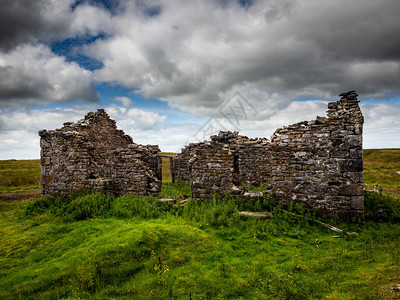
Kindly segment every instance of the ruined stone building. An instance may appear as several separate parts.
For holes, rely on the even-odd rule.
[[[119,195],[127,193],[136,193],[144,195],[150,193],[161,191],[161,166],[158,155],[160,151],[159,147],[150,145],[144,146],[133,143],[132,138],[117,128],[115,123],[104,110],[100,109],[96,113],[90,112],[81,120],[75,123],[65,123],[62,128],[48,131],[44,130],[39,131],[41,150],[41,186],[43,195],[51,195],[55,193],[66,195],[75,190],[91,190]]]
[[[298,123],[276,130],[269,142],[265,139],[250,139],[231,132],[222,132],[217,136],[212,136],[210,141],[189,145],[175,158],[175,175],[177,179],[190,180],[193,199],[205,199],[215,193],[222,195],[228,192],[234,195],[244,195],[246,185],[258,185],[262,182],[268,185],[266,192],[277,198],[290,199],[311,208],[318,208],[320,212],[328,216],[338,216],[344,219],[350,219],[354,217],[362,217],[364,204],[363,188],[362,131],[364,122],[355,91],[340,94],[341,100],[328,104],[328,117],[318,117],[312,121]]]
[[[240,135],[236,132],[221,132],[209,141],[188,145],[176,156],[173,173],[176,179],[187,180],[191,182],[192,195],[193,199],[206,199],[215,194],[223,195],[227,193],[244,197],[249,194],[245,187],[265,184],[267,193],[278,199],[292,200],[309,208],[318,208],[320,212],[328,216],[338,216],[343,219],[362,217],[364,204],[363,189],[362,132],[364,122],[355,91],[340,94],[341,100],[328,104],[327,117],[318,117],[312,121],[305,121],[275,130],[270,140],[263,138],[250,138]],[[130,137],[116,127],[115,121],[111,120],[105,111],[101,109],[94,113],[88,113],[85,118],[75,123],[66,123],[59,129],[39,132],[41,139],[41,183],[43,196],[58,193],[66,195],[75,190],[92,190],[119,195],[129,193],[137,193],[143,195],[160,192],[161,188],[161,159],[158,146],[134,144]]]

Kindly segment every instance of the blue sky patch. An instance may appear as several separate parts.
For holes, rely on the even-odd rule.
[[[117,9],[119,6],[119,1],[117,0],[77,0],[71,5],[71,9],[73,12],[76,8],[78,6],[82,4],[86,3],[100,7],[105,9],[109,11],[111,14],[115,14]]]
[[[80,52],[81,47],[93,43],[99,39],[104,39],[107,37],[103,34],[98,34],[100,35],[92,36],[88,35],[70,38],[60,41],[55,41],[51,43],[50,47],[52,52],[60,56],[64,56],[68,62],[74,62],[78,63],[80,67],[91,71],[102,68],[104,63],[91,57],[85,55]]]

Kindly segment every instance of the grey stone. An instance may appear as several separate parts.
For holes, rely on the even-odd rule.
[[[236,132],[221,132],[217,135],[212,137],[211,141],[189,145],[176,158],[176,176],[184,179],[202,183],[201,187],[192,183],[192,196],[196,199],[210,198],[214,192],[224,196],[226,192],[237,195],[238,191],[232,186],[258,185],[263,182],[268,184],[269,191],[278,198],[291,199],[298,203],[302,203],[311,208],[319,207],[321,212],[329,216],[333,216],[337,213],[346,220],[362,216],[363,212],[362,205],[363,199],[362,125],[364,120],[358,104],[357,96],[354,91],[342,94],[339,101],[328,104],[327,117],[317,117],[315,121],[297,123],[277,129],[269,141],[260,142],[240,135]],[[243,196],[248,194],[245,188],[241,188]]]
[[[161,191],[161,172],[158,165],[159,161],[157,155],[160,151],[158,146],[149,145],[145,146],[134,144],[131,137],[125,134],[122,130],[118,130],[114,120],[110,119],[106,112],[100,109],[96,113],[90,112],[84,118],[76,123],[66,122],[62,128],[50,131],[40,130],[42,190],[42,195],[50,195],[56,193],[67,195],[72,191],[78,189],[88,189],[108,193],[119,194],[132,193],[145,194]]]
[[[362,196],[363,194],[363,186],[358,184],[349,184],[351,185],[346,185],[341,187],[339,191],[339,195],[348,196]]]

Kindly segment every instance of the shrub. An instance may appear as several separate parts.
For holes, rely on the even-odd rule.
[[[67,207],[69,203],[69,199],[57,194],[50,197],[43,197],[39,198],[32,202],[27,205],[25,212],[28,215],[36,213],[36,214],[45,213],[43,212],[48,211],[51,213],[56,215],[60,215],[64,214]]]
[[[89,194],[82,196],[76,198],[72,200],[68,207],[67,213],[71,215],[72,219],[77,220],[83,220],[94,217],[108,217],[112,215],[112,206],[114,199],[115,199],[113,195],[107,195],[99,193],[95,193],[93,194]]]
[[[132,194],[133,195],[125,195],[120,197],[116,199],[113,205],[113,214],[118,217],[128,217],[139,216],[143,218],[156,218],[160,216],[162,212],[170,211],[173,207],[172,203],[160,202],[155,198],[150,196],[146,197],[141,196]]]
[[[377,192],[368,191],[364,191],[364,195],[365,207],[366,216],[376,219],[387,220],[396,222],[400,221],[400,201],[390,196],[382,194],[382,192],[377,193]]]

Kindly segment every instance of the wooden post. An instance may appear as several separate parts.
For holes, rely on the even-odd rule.
[[[162,156],[161,158],[158,154],[157,159],[157,178],[162,181]]]
[[[173,184],[175,181],[174,166],[174,158],[172,157],[170,157],[170,167],[172,182]]]

